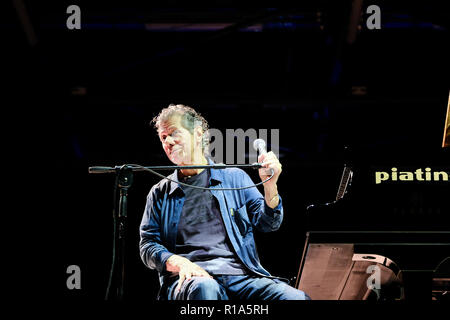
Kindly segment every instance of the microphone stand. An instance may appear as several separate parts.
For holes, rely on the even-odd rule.
[[[123,300],[124,295],[125,273],[125,264],[127,221],[128,191],[133,182],[134,176],[134,172],[146,171],[146,169],[157,170],[194,169],[215,169],[238,168],[262,168],[260,163],[252,164],[230,165],[221,164],[207,165],[175,166],[177,165],[166,166],[139,166],[131,164],[126,164],[119,166],[110,167],[100,166],[89,167],[88,172],[92,174],[109,173],[115,173],[116,176],[114,194],[114,206],[113,210],[114,228],[113,253],[112,263],[105,300],[109,300],[113,298],[119,300]],[[117,194],[119,194],[119,199],[117,202]],[[114,296],[111,295],[114,291]]]

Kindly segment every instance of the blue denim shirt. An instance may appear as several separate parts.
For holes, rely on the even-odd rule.
[[[283,211],[281,197],[278,206],[272,209],[267,206],[263,196],[256,187],[239,190],[213,190],[217,188],[233,188],[249,186],[254,184],[250,177],[243,170],[236,168],[229,168],[225,169],[211,169],[210,184],[211,192],[218,202],[227,234],[238,257],[249,270],[261,276],[272,277],[262,266],[259,259],[253,234],[254,229],[263,232],[275,231],[279,228],[283,217]],[[140,256],[146,266],[159,272],[161,287],[171,275],[166,269],[166,261],[171,255],[176,254],[175,249],[178,225],[185,197],[184,193],[178,184],[164,179],[157,184],[153,186],[148,195],[145,209],[140,226]],[[168,178],[178,182],[177,169]]]

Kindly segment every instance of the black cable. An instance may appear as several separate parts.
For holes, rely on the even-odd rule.
[[[241,190],[256,187],[270,180],[274,176],[274,172],[271,168],[272,173],[270,177],[263,181],[259,183],[249,186],[234,188],[208,188],[190,185],[185,183],[173,180],[151,169],[135,164],[127,164],[127,166],[130,166],[137,167],[144,170],[152,173],[164,179],[166,179],[170,181],[184,186],[189,187],[196,189],[207,190],[214,190],[218,191],[225,190]]]
[[[113,238],[112,259],[110,273],[108,281],[108,283],[105,296],[105,300],[108,300],[110,295],[110,290],[111,290],[116,262],[116,255],[117,233],[117,214],[116,210],[117,204],[117,196],[118,190],[117,190],[119,175],[116,175],[116,179],[114,188],[113,205]]]

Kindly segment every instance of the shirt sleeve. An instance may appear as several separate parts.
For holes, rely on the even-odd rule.
[[[145,209],[140,226],[140,243],[139,245],[141,258],[145,265],[151,269],[156,269],[159,273],[166,271],[166,262],[169,257],[173,255],[162,243],[160,229],[161,231],[161,212],[156,200],[154,190],[152,189],[147,197],[147,200]]]
[[[252,222],[256,229],[263,232],[267,232],[274,231],[278,230],[282,222],[283,218],[283,208],[281,196],[279,196],[279,204],[274,208],[270,208],[266,203],[264,197],[258,189],[255,186],[254,188],[243,189],[248,214],[250,214]],[[254,183],[248,175],[248,174],[242,171],[243,186],[248,186],[254,184]]]

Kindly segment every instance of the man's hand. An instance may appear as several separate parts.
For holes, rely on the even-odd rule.
[[[263,181],[270,177],[271,173],[270,174],[270,169],[273,169],[274,174],[272,179],[265,183],[264,186],[276,185],[278,178],[282,171],[282,166],[275,154],[271,151],[270,152],[263,154],[261,154],[258,158],[258,162],[262,164],[263,169],[259,169],[259,174],[262,181]]]
[[[196,264],[185,258],[177,255],[172,255],[166,262],[166,270],[173,273],[178,273],[179,277],[178,284],[176,288],[177,291],[180,290],[182,285],[185,280],[190,280],[192,276],[207,277],[212,278],[212,276],[206,271],[202,268]]]
[[[263,181],[270,177],[271,174],[270,169],[274,170],[272,179],[267,182],[263,184],[264,188],[265,198],[266,203],[269,207],[274,208],[279,204],[278,192],[277,187],[277,182],[280,175],[282,171],[282,166],[275,154],[272,151],[265,154],[261,154],[258,158],[258,162],[261,163],[263,168],[259,170],[259,174],[262,181]]]

